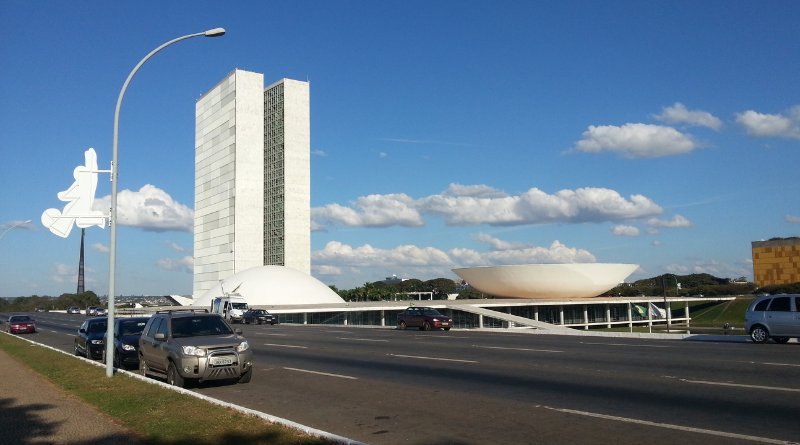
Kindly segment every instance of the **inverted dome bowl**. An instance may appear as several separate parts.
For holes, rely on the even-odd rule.
[[[455,273],[474,288],[484,293],[503,298],[540,299],[590,298],[607,291],[623,281],[640,266],[633,264],[595,263],[579,263],[577,264],[543,264],[496,266],[452,269]]]

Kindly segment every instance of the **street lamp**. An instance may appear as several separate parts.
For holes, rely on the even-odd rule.
[[[161,50],[170,45],[179,41],[198,36],[217,37],[225,34],[225,30],[220,27],[203,32],[183,36],[167,42],[153,50],[138,63],[128,76],[120,92],[116,106],[114,119],[113,148],[111,171],[112,190],[111,195],[111,205],[109,222],[110,234],[109,281],[108,304],[108,317],[106,353],[106,375],[110,378],[113,374],[113,337],[115,281],[116,249],[117,191],[118,167],[118,134],[119,114],[122,100],[129,83],[138,70],[148,59]]]
[[[26,220],[28,221],[20,222],[12,226],[5,231],[4,231],[2,235],[0,235],[0,239],[9,231],[14,228],[31,222],[33,220]]]

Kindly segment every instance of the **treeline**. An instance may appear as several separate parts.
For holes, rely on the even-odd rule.
[[[38,308],[49,310],[65,310],[69,307],[76,306],[84,310],[87,306],[101,306],[99,297],[92,291],[87,291],[80,294],[63,294],[57,298],[48,296],[41,296],[35,295],[27,297],[19,297],[12,300],[0,298],[0,311],[7,312],[28,312],[33,311]]]
[[[423,281],[416,279],[410,279],[393,283],[387,283],[380,281],[366,283],[362,286],[353,289],[345,290],[338,289],[334,286],[330,286],[340,297],[346,301],[377,301],[406,300],[410,299],[409,293],[420,292],[433,292],[433,299],[440,300],[448,299],[448,294],[455,293],[456,285],[453,280],[445,278],[436,278],[431,280]]]
[[[725,278],[720,278],[705,273],[701,274],[680,275],[666,274],[646,279],[638,280],[628,285],[621,285],[601,295],[624,296],[635,296],[641,294],[649,296],[660,295],[673,296],[689,296],[698,295],[709,296],[742,295],[755,293],[756,291],[774,293],[763,288],[759,289],[754,283],[746,282],[745,277],[737,278],[735,283]],[[676,286],[680,282],[680,289]]]

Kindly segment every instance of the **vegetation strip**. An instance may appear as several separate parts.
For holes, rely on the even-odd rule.
[[[242,443],[280,445],[318,445],[339,443],[353,445],[365,444],[256,411],[244,408],[174,387],[121,370],[112,378],[106,377],[104,368],[101,364],[84,359],[78,360],[64,352],[26,339],[3,333],[0,337],[0,348],[50,380],[57,386],[73,394],[117,420],[150,444],[159,445],[188,444],[197,445],[238,445]]]

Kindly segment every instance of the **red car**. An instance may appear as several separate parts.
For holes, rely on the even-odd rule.
[[[441,328],[448,332],[453,325],[452,319],[439,313],[436,309],[428,307],[420,307],[412,306],[397,315],[397,323],[400,328],[404,330],[408,327],[417,327],[421,330],[429,330],[433,328]]]
[[[10,316],[6,324],[6,332],[12,333],[16,333],[31,332],[35,333],[36,329],[34,319],[26,315],[14,315]]]

